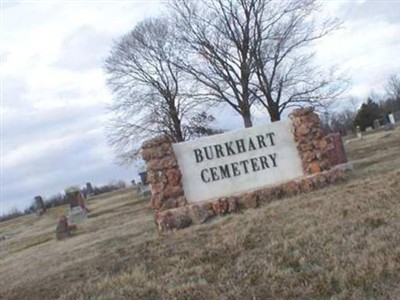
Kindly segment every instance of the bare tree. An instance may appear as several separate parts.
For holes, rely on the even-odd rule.
[[[221,0],[200,1],[180,0],[174,0],[171,4],[180,37],[186,45],[192,59],[188,61],[179,61],[179,67],[191,75],[200,82],[210,95],[214,97],[214,101],[226,103],[242,116],[244,127],[252,127],[251,110],[255,98],[251,90],[251,79],[254,72],[254,48],[258,42],[254,40],[257,20],[256,20],[264,6],[264,1],[252,0],[233,0],[229,1]]]
[[[400,74],[396,74],[398,75],[391,75],[388,82],[386,86],[386,91],[391,99],[400,101]]]
[[[259,42],[255,52],[256,70],[257,80],[255,84],[258,95],[258,103],[267,110],[272,121],[280,120],[282,112],[291,107],[307,105],[326,107],[330,105],[327,101],[332,101],[347,88],[347,81],[342,77],[336,75],[333,69],[327,74],[313,64],[314,53],[310,52],[310,48],[316,40],[320,39],[339,27],[340,23],[335,19],[315,19],[320,7],[315,0],[305,0],[301,1],[278,1],[270,2],[265,8],[261,17],[255,19],[260,21],[257,25],[257,34]]]
[[[286,1],[232,0],[213,0],[202,2],[174,0],[172,6],[182,38],[194,55],[191,64],[182,64],[182,69],[188,72],[211,91],[218,101],[227,103],[242,116],[245,127],[251,126],[251,108],[256,104],[266,109],[272,121],[280,120],[281,115],[284,110],[294,106],[301,106],[305,104],[316,106],[335,98],[343,92],[346,86],[343,81],[333,72],[326,74],[312,64],[313,55],[308,48],[312,43],[338,28],[339,23],[336,19],[316,20],[316,16],[319,6],[315,0]]]
[[[166,19],[148,19],[138,24],[132,31],[121,38],[114,46],[108,58],[105,62],[105,70],[108,76],[108,84],[111,88],[115,98],[110,107],[113,117],[107,129],[109,143],[117,150],[119,161],[123,163],[128,162],[135,153],[131,150],[138,147],[137,143],[156,135],[165,134],[171,137],[173,141],[178,142],[183,141],[190,137],[190,129],[193,124],[189,124],[198,114],[202,113],[199,106],[201,98],[193,96],[198,88],[188,79],[187,74],[176,66],[177,60],[181,61],[184,54],[179,43],[175,38],[174,28]],[[206,122],[193,125],[206,126]]]

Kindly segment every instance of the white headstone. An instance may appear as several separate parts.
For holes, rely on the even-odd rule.
[[[302,164],[297,150],[292,131],[292,125],[290,120],[286,120],[269,124],[202,138],[192,141],[173,144],[173,148],[182,174],[182,182],[186,199],[190,203],[213,199],[219,197],[229,196],[290,180],[303,175]]]
[[[88,218],[85,210],[79,206],[71,208],[68,217],[68,223],[72,225],[75,225],[80,223],[84,221]]]
[[[391,124],[395,124],[395,119],[393,114],[390,114],[388,115],[389,121]]]

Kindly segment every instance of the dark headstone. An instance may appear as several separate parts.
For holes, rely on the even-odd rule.
[[[82,193],[79,189],[70,189],[66,191],[66,195],[68,199],[70,205],[70,209],[71,209],[78,206],[87,211],[86,204],[85,206],[85,201],[84,197]]]
[[[44,199],[40,196],[35,196],[35,209],[38,216],[39,214],[39,216],[43,214],[46,210],[43,200]]]
[[[57,240],[61,240],[63,239],[71,236],[71,232],[69,227],[67,218],[65,215],[61,215],[59,218],[59,220],[56,229],[56,236]]]
[[[328,144],[327,149],[327,154],[331,167],[341,164],[347,163],[347,158],[343,144],[341,136],[339,133],[334,133],[328,135],[324,138]]]
[[[93,196],[94,195],[94,191],[92,186],[90,182],[88,182],[87,181],[86,186],[87,197]]]
[[[147,172],[142,172],[140,173],[139,174],[139,175],[141,179],[142,184],[146,186],[148,185],[147,176]]]
[[[136,183],[135,180],[132,180],[131,182],[132,186],[136,187]]]
[[[373,129],[379,129],[381,127],[379,119],[377,119],[373,121]]]
[[[70,203],[70,208],[73,208],[79,206],[78,199],[78,194],[81,192],[77,191],[66,191],[66,195],[68,199],[69,205]]]

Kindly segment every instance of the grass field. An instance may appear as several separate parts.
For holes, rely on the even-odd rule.
[[[89,201],[90,219],[79,225],[74,237],[56,242],[54,232],[58,214],[67,213],[67,207],[54,208],[41,217],[30,215],[1,223],[0,299],[232,299],[400,299],[400,127],[394,131],[374,133],[346,144],[346,152],[355,169],[346,182],[307,194],[284,199],[258,208],[217,218],[206,224],[167,234],[159,234],[153,222],[152,214],[147,201],[139,198],[134,190],[128,189],[111,193]]]

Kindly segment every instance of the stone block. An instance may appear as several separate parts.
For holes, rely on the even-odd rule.
[[[309,178],[305,178],[300,181],[300,191],[304,193],[307,193],[313,190],[313,186],[312,182]]]
[[[215,216],[215,213],[208,203],[202,203],[204,204],[200,204],[190,205],[188,209],[189,209],[189,216],[194,224],[200,224],[205,222],[214,216]]]
[[[160,231],[168,231],[172,230],[181,229],[189,226],[193,223],[186,208],[185,209],[181,208],[183,209],[176,209],[168,210],[163,212],[159,212],[155,214],[155,220],[158,227]]]
[[[319,163],[315,162],[314,162],[310,164],[308,168],[309,168],[309,173],[313,174],[320,173],[321,171],[321,169]]]
[[[161,210],[166,210],[178,207],[178,202],[176,198],[170,198],[166,199],[166,200],[162,202]]]
[[[258,197],[256,193],[246,193],[248,194],[244,194],[239,197],[238,202],[240,208],[257,208],[258,206]]]
[[[234,196],[233,197],[229,197],[227,198],[228,210],[227,208],[228,213],[234,212],[238,210],[239,206],[238,208],[238,198]]]
[[[213,211],[217,214],[226,214],[224,213],[228,212],[228,205],[227,198],[222,198],[215,201],[211,203],[211,204]]]
[[[166,198],[171,198],[175,197],[183,196],[184,192],[182,186],[174,186],[168,185],[164,190],[164,194]]]
[[[166,175],[168,183],[174,186],[176,186],[180,184],[181,180],[181,173],[178,168],[173,168],[166,171]]]
[[[327,145],[325,153],[331,167],[335,166],[339,164],[347,163],[347,158],[342,140],[341,135],[338,133],[334,133],[328,135],[324,137],[325,142],[326,140]]]
[[[152,195],[151,198],[150,205],[152,209],[158,210],[162,207],[165,197],[163,192]]]

